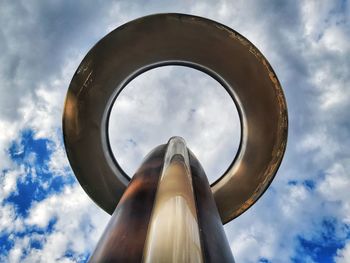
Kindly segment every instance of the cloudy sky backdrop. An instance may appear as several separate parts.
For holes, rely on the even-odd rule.
[[[289,111],[289,136],[286,154],[276,178],[266,193],[251,209],[224,227],[237,262],[288,262],[350,262],[350,40],[350,2],[342,0],[305,1],[209,1],[162,1],[8,1],[0,3],[0,250],[0,262],[86,262],[110,217],[89,199],[77,182],[68,164],[62,140],[61,118],[65,95],[71,79],[80,62],[91,47],[108,32],[128,21],[148,14],[164,12],[179,12],[203,16],[225,24],[244,35],[259,48],[271,63],[284,89]],[[122,94],[112,114],[110,133],[114,152],[125,170],[131,175],[144,155],[155,146],[164,142],[172,135],[182,135],[199,158],[212,182],[222,173],[234,157],[240,136],[236,110],[225,92],[215,81],[195,70],[173,67],[148,72],[134,81]],[[169,79],[178,80],[170,85]],[[144,95],[137,94],[143,88]]]

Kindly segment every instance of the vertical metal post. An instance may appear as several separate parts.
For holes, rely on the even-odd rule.
[[[189,152],[183,139],[178,137],[172,137],[167,144],[160,146],[150,153],[134,176],[113,214],[109,223],[89,262],[126,262],[165,263],[186,262],[191,263],[234,262],[210,188],[206,175],[194,155]]]
[[[166,262],[173,263],[178,262],[199,263],[203,263],[203,255],[201,245],[196,205],[193,188],[188,153],[184,140],[177,138],[172,138],[168,144],[162,174],[159,180],[156,197],[150,222],[144,250],[143,262],[148,263]]]

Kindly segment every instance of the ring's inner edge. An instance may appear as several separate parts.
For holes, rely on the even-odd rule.
[[[235,93],[233,88],[215,71],[203,65],[189,61],[171,60],[167,61],[163,61],[147,65],[138,69],[132,73],[130,75],[117,85],[108,102],[105,108],[104,116],[102,121],[101,130],[102,142],[106,159],[110,167],[113,171],[118,170],[121,172],[124,177],[124,183],[127,185],[131,178],[119,164],[112,150],[110,143],[108,131],[109,131],[109,121],[111,112],[114,104],[119,95],[126,86],[133,80],[147,71],[157,68],[167,66],[182,66],[198,70],[208,75],[217,81],[227,92],[233,101],[238,113],[240,124],[240,138],[237,151],[230,164],[222,175],[217,178],[211,185],[211,188],[218,183],[227,173],[230,170],[236,165],[239,165],[237,161],[242,154],[242,150],[243,142],[246,141],[246,134],[244,130],[247,124],[245,120],[243,111],[237,95]]]

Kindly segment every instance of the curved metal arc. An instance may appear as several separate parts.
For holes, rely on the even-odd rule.
[[[110,107],[121,88],[111,90],[111,80],[106,78],[129,80],[131,73],[127,74],[119,67],[111,53],[111,48],[125,51],[129,49],[128,43],[119,40],[127,35],[129,41],[136,41],[143,33],[146,45],[160,61],[169,61],[169,51],[174,58],[181,58],[180,63],[186,58],[195,61],[194,68],[199,64],[204,68],[209,68],[223,79],[232,86],[226,87],[232,97],[237,99],[236,104],[242,121],[241,144],[240,153],[250,151],[250,155],[236,155],[236,163],[242,163],[239,167],[231,166],[225,176],[213,184],[212,188],[223,222],[227,222],[247,209],[258,199],[271,182],[282,159],[285,150],[287,137],[287,111],[283,92],[276,76],[268,62],[256,47],[234,30],[210,20],[193,16],[174,14],[163,14],[150,16],[133,21],[115,30],[97,43],[84,59],[73,78],[68,91],[63,121],[64,141],[71,165],[80,183],[93,200],[111,214],[128,181],[125,173],[114,160],[108,145],[107,124]],[[146,53],[141,52],[137,58],[133,57],[127,62],[123,56],[123,62],[128,64],[128,68],[147,70],[148,65],[154,66]],[[177,36],[178,45],[189,47],[191,52],[182,49],[174,50],[174,38],[164,38],[170,31]],[[198,50],[198,46],[205,47],[212,46],[211,52],[203,53]],[[109,75],[99,69],[107,67],[109,71],[114,70],[118,77]],[[268,147],[268,151],[258,147],[255,155],[251,151],[257,145]],[[264,172],[256,171],[247,165],[258,165]],[[151,39],[157,39],[163,35],[161,43],[152,43]],[[152,48],[154,44],[163,49],[160,56],[158,49]],[[258,154],[271,157],[266,158],[254,159]],[[215,45],[218,41],[225,46],[225,50]],[[236,185],[247,183],[244,191]],[[249,169],[249,174],[242,176],[243,169]],[[261,136],[268,136],[269,141],[261,140]],[[260,136],[251,134],[252,129],[257,131]],[[95,151],[99,154],[97,159],[91,155]],[[262,122],[261,118],[270,123],[268,126]],[[245,65],[245,73],[240,69],[241,65]],[[96,181],[96,176],[100,176],[99,182]],[[218,62],[218,56],[224,60]],[[260,98],[255,100],[252,95]],[[149,31],[151,25],[154,31]],[[146,31],[143,23],[147,24]],[[226,52],[230,55],[222,56]],[[214,35],[216,42],[212,41]],[[234,57],[234,62],[229,58]],[[198,33],[194,37],[193,32]],[[184,29],[179,31],[180,26]],[[84,152],[83,158],[80,153]],[[156,26],[162,24],[161,28]]]

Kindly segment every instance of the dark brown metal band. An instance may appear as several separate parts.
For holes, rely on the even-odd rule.
[[[94,252],[89,261],[98,263],[103,262],[118,262],[133,263],[142,261],[144,245],[157,189],[158,182],[164,162],[164,154],[166,149],[166,145],[161,145],[152,151],[144,161],[132,179],[127,189],[124,193],[107,226]]]

